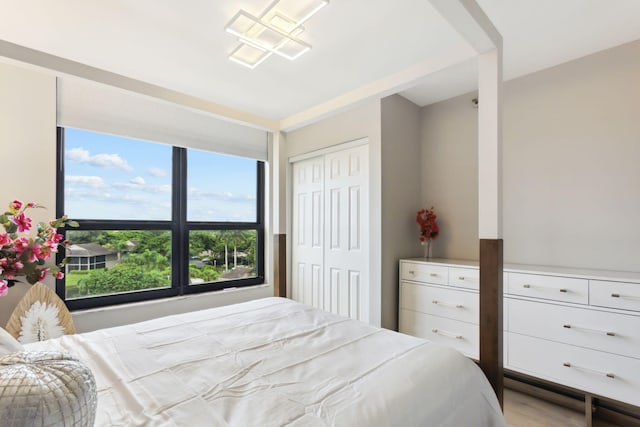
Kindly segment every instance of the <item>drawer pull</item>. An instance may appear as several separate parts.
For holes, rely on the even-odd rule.
[[[604,375],[609,378],[615,378],[615,374],[613,373],[600,371],[589,368],[583,367],[576,365],[570,363],[570,362],[567,362],[563,363],[563,366],[571,368],[572,367],[576,369],[594,373]]]
[[[577,326],[568,324],[564,324],[563,327],[569,329],[575,329],[582,330],[587,332],[591,332],[601,334],[605,334],[608,336],[616,336],[615,332],[600,330],[582,327]]]
[[[436,277],[439,275],[436,273],[430,273],[430,276],[432,277]]]
[[[408,273],[412,275],[415,275],[415,271],[411,270],[409,270]]]
[[[463,308],[465,307],[461,304],[458,304],[448,303],[433,299],[432,302],[434,304],[443,306],[447,307],[456,308]]]
[[[533,286],[529,284],[523,284],[523,288],[530,289],[528,288],[533,288],[548,289],[552,290],[556,288],[554,288],[542,286]],[[568,293],[569,291],[569,290],[565,288],[562,288],[558,290],[563,293]]]
[[[636,296],[627,295],[623,295],[615,293],[612,293],[611,296],[613,298],[619,298],[636,300],[640,300],[640,297]]]
[[[458,280],[464,281],[465,279],[465,277],[464,276],[460,276],[459,275]]]
[[[463,339],[463,335],[458,334],[450,332],[437,329],[432,329],[432,332],[437,334],[440,335],[457,339]]]

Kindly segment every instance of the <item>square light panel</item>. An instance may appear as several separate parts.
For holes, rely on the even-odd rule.
[[[302,24],[330,2],[327,0],[273,0],[261,14],[257,17],[243,10],[238,11],[224,29],[238,38],[240,43],[229,55],[229,59],[249,68],[254,68],[273,54],[281,56],[290,60],[294,60],[312,48],[309,44],[297,37],[304,31]]]

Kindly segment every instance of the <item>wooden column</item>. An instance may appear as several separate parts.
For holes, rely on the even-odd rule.
[[[286,244],[286,234],[275,234],[274,237],[274,296],[282,297],[286,297]]]
[[[478,58],[479,72],[478,138],[479,186],[480,290],[480,365],[495,391],[501,406],[503,405],[503,302],[503,288],[502,194],[502,108],[501,103],[502,81],[502,63],[501,40],[497,40],[497,48],[480,54]]]
[[[501,103],[502,81],[502,37],[488,17],[475,0],[429,0],[432,5],[469,44],[478,54],[478,85],[479,89],[478,106],[478,203],[479,232],[480,246],[480,352],[481,366],[493,386],[502,406],[503,367],[502,362],[502,179],[502,110]]]
[[[504,379],[503,358],[503,306],[502,302],[503,288],[503,239],[480,239],[480,326],[480,366],[494,389],[502,408],[503,404],[503,383]]]

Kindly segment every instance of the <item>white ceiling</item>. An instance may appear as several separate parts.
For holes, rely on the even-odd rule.
[[[460,64],[417,80],[398,87],[402,95],[421,106],[476,89],[475,53],[435,10],[427,0],[334,0],[307,23],[302,38],[313,46],[312,50],[293,62],[274,55],[252,71],[230,61],[226,58],[238,41],[224,30],[225,25],[240,7],[257,15],[271,0],[188,0],[120,0],[98,1],[74,0],[0,0],[0,39],[137,79],[273,120],[282,120],[430,60],[452,56],[459,58]],[[504,76],[509,79],[640,38],[640,0],[476,0],[502,34],[504,42]]]

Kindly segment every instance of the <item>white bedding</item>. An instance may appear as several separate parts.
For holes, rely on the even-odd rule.
[[[167,317],[141,323],[59,338],[26,346],[28,350],[61,350],[77,355],[89,365],[96,378],[98,389],[97,426],[364,426],[435,426],[505,426],[494,392],[478,367],[459,353],[432,343],[319,311],[287,299],[268,298],[245,303]]]

